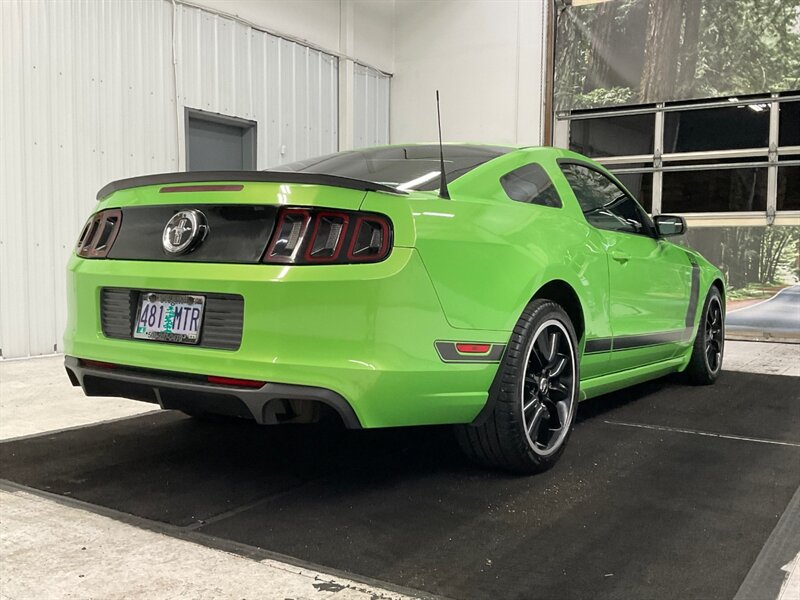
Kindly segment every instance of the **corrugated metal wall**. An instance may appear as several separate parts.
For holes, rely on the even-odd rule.
[[[147,173],[178,170],[184,166],[184,106],[258,121],[258,168],[336,151],[338,140],[338,58],[203,10],[166,1],[126,2],[99,0],[65,2],[0,0],[0,352],[6,357],[46,354],[59,350],[65,322],[64,267],[81,226],[93,207],[96,190],[110,180]],[[366,116],[364,140],[380,139],[376,123],[388,123],[388,87],[379,101],[385,103],[387,114],[377,119],[366,106],[356,113]]]
[[[389,130],[390,76],[380,71],[355,63],[354,68],[354,147],[358,148],[389,144]]]
[[[5,357],[52,353],[60,347],[65,321],[65,265],[82,224],[94,206],[95,192],[107,181],[135,174],[178,169],[177,128],[171,53],[171,5],[159,2],[23,2],[0,2],[0,38],[2,45],[0,71],[0,245],[0,346]]]
[[[338,59],[328,54],[254,29],[244,24],[193,7],[178,5],[176,38],[179,65],[178,86],[181,102],[184,106],[258,121],[258,151],[257,162],[260,168],[336,151],[338,146]]]

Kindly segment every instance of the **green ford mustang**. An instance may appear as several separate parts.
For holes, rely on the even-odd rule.
[[[724,287],[721,272],[697,253],[665,240],[686,228],[681,217],[649,217],[613,175],[587,158],[561,149],[444,145],[446,181],[441,181],[438,145],[407,145],[343,152],[262,172],[186,172],[140,177],[110,183],[98,193],[99,205],[87,223],[68,266],[69,317],[64,341],[69,378],[89,395],[120,396],[149,401],[196,416],[225,415],[249,418],[263,424],[312,422],[336,413],[348,428],[366,428],[455,423],[461,446],[477,462],[529,473],[549,468],[564,451],[579,401],[680,370],[691,383],[712,384],[721,369],[724,332]]]

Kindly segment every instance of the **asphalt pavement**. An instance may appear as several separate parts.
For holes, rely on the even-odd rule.
[[[771,298],[753,305],[732,311],[727,314],[726,323],[727,335],[750,335],[761,337],[800,339],[800,285],[795,285],[783,289]]]

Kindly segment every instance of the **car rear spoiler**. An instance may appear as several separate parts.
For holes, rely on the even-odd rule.
[[[402,195],[407,193],[390,186],[374,182],[346,177],[324,174],[302,172],[278,171],[192,171],[154,174],[123,179],[111,182],[99,190],[96,197],[98,201],[102,200],[117,191],[138,187],[163,184],[184,183],[219,182],[258,182],[323,185],[365,191],[376,191]]]

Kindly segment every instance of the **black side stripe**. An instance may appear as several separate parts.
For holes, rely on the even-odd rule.
[[[612,350],[612,338],[598,338],[594,339],[586,340],[584,353],[586,354],[608,352]]]
[[[587,340],[585,346],[584,354],[591,354],[622,350],[626,350],[683,341],[691,340],[692,328],[688,327],[681,330],[625,336],[621,336],[610,338],[599,338]]]
[[[695,316],[699,295],[700,273],[700,269],[696,259],[692,256],[687,254],[689,260],[692,265],[690,298],[685,321],[685,327],[691,329],[694,327]]]
[[[506,344],[498,343],[492,343],[489,352],[484,354],[465,354],[459,353],[456,347],[456,342],[450,341],[436,341],[434,345],[442,361],[448,363],[497,363],[501,360]],[[484,344],[487,342],[474,342],[477,344]],[[466,342],[457,342],[459,343],[468,343]]]
[[[617,337],[613,338],[613,350],[623,350],[683,341],[687,339],[691,336],[691,329],[683,329],[674,331],[628,336]]]

